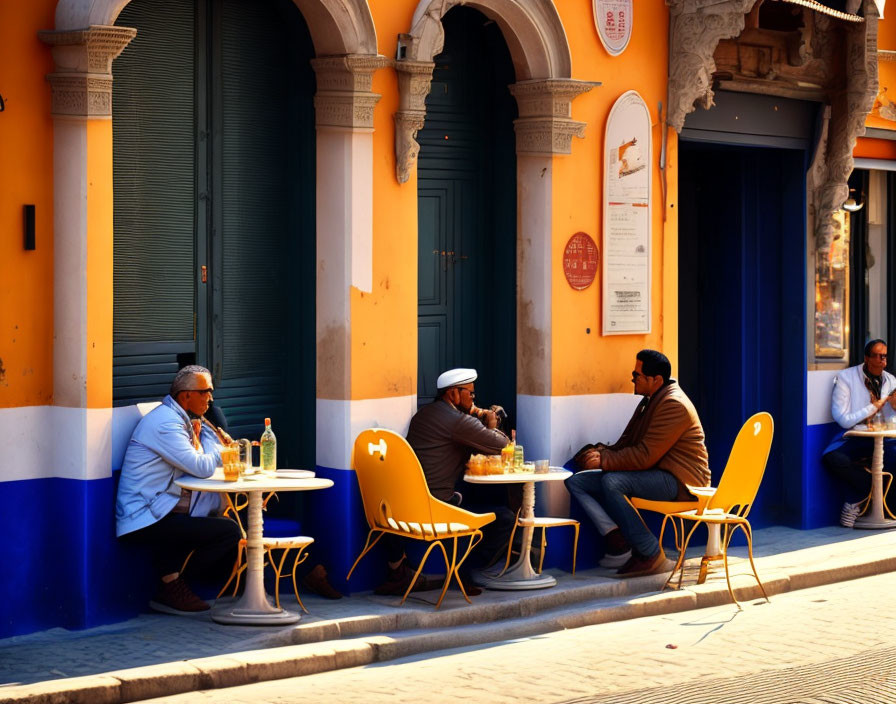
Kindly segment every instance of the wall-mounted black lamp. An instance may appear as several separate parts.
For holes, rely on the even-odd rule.
[[[859,194],[857,199],[856,194],[857,192],[855,188],[849,188],[849,195],[842,205],[843,209],[851,213],[859,212],[863,207],[865,203],[865,195],[863,192]]]

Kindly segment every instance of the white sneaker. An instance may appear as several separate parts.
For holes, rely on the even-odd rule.
[[[630,550],[620,554],[612,555],[606,554],[598,563],[600,567],[609,568],[616,568],[620,567],[628,562],[632,555],[632,551]]]
[[[840,523],[843,527],[853,528],[856,520],[858,518],[860,511],[861,503],[853,503],[845,502],[841,510]]]

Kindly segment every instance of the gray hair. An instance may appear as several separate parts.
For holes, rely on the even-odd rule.
[[[210,371],[205,367],[198,365],[187,365],[179,370],[173,380],[169,392],[169,394],[175,399],[180,392],[190,389],[194,383],[195,377],[202,374],[206,374],[210,375]]]

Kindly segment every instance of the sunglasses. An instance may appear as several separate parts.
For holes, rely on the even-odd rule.
[[[870,358],[876,358],[881,360],[885,360],[889,357],[887,353],[871,353],[867,355]]]
[[[203,394],[207,394],[209,395],[213,393],[214,389],[212,388],[206,388],[204,389],[185,389],[184,391]]]

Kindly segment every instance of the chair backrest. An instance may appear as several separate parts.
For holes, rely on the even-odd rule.
[[[745,517],[748,513],[758,491],[767,463],[774,431],[774,424],[771,415],[765,411],[752,416],[744,423],[735,440],[725,468],[714,496],[708,502],[707,509],[719,509]]]
[[[366,517],[370,527],[384,526],[384,502],[390,516],[409,523],[433,523],[431,504],[432,499],[419,461],[406,439],[392,431],[384,429],[368,429],[361,432],[353,445],[352,466],[356,473],[359,484]]]

